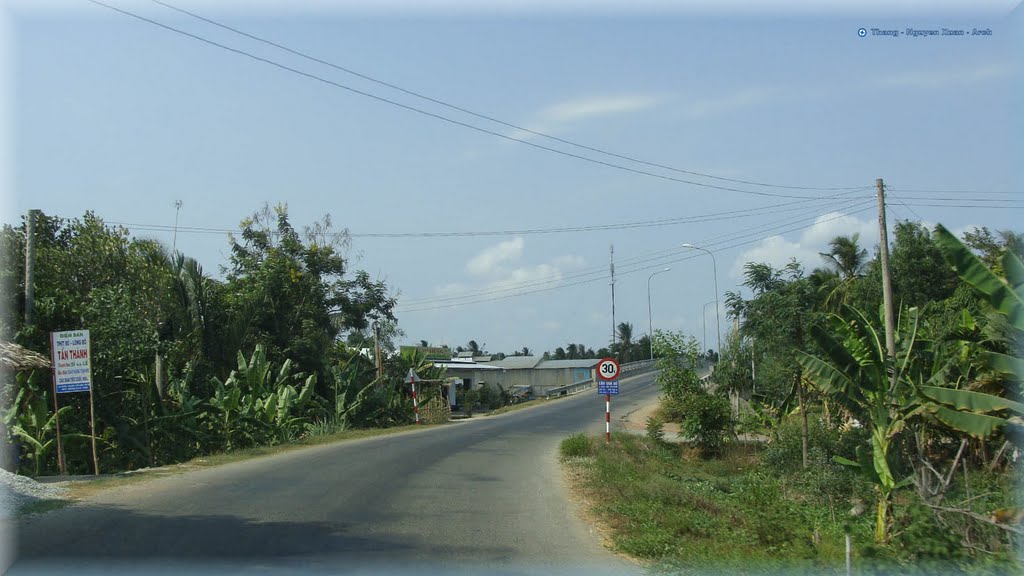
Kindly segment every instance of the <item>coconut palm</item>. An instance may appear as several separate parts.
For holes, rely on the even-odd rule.
[[[850,286],[856,279],[862,277],[868,262],[868,251],[858,245],[859,233],[851,236],[836,236],[829,243],[830,251],[819,253],[825,264],[824,268],[815,269],[811,277],[813,282],[820,287],[820,291],[825,293],[824,302],[826,309],[838,310],[846,301]]]

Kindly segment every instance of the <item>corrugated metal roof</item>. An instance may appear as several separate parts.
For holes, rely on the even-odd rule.
[[[534,368],[542,361],[542,357],[538,356],[524,356],[522,357],[507,357],[503,360],[490,362],[492,365],[507,369],[529,369]]]
[[[475,370],[496,370],[501,368],[493,365],[479,364],[474,362],[458,361],[453,361],[445,362],[435,361],[432,366],[441,367],[448,369]]]
[[[576,359],[572,360],[547,360],[540,363],[537,367],[539,369],[550,369],[573,368],[594,368],[600,361],[600,359]]]

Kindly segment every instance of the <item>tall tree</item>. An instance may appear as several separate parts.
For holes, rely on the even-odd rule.
[[[333,343],[341,332],[347,330],[366,330],[374,320],[395,321],[392,311],[396,302],[383,282],[371,280],[366,272],[358,271],[353,279],[346,279],[347,263],[341,253],[347,246],[347,235],[332,233],[329,216],[309,227],[301,234],[291,225],[286,205],[267,206],[242,221],[240,238],[231,237],[231,265],[228,271],[229,306],[234,314],[245,316],[245,310],[254,312],[242,340],[242,348],[250,349],[258,343],[265,345],[268,358],[277,363],[289,358],[303,369],[319,373],[321,382],[326,383],[330,377],[327,361]]]
[[[828,268],[835,272],[844,280],[849,280],[861,276],[868,261],[868,251],[859,246],[859,233],[851,236],[835,236],[829,243],[829,252],[819,253]]]

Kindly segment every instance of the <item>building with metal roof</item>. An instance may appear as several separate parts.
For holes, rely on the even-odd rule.
[[[523,369],[531,369],[536,367],[539,363],[543,361],[542,357],[538,356],[522,356],[516,357],[507,357],[502,360],[492,362],[489,364],[506,369],[514,370]]]

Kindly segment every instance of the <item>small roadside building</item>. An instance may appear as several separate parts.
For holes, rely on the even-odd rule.
[[[533,396],[554,396],[571,394],[595,385],[597,376],[596,369],[599,359],[570,360],[545,360],[537,356],[528,356],[524,357],[508,357],[503,360],[493,362],[489,364],[503,369],[498,380],[504,388],[529,388]]]
[[[498,390],[502,389],[498,383],[498,376],[501,372],[501,369],[492,365],[475,362],[471,357],[458,357],[447,360],[433,361],[433,367],[445,368],[445,382],[442,388],[443,392],[448,398],[453,407],[456,403],[456,387],[461,385],[463,390],[475,389],[488,384],[496,386]]]

